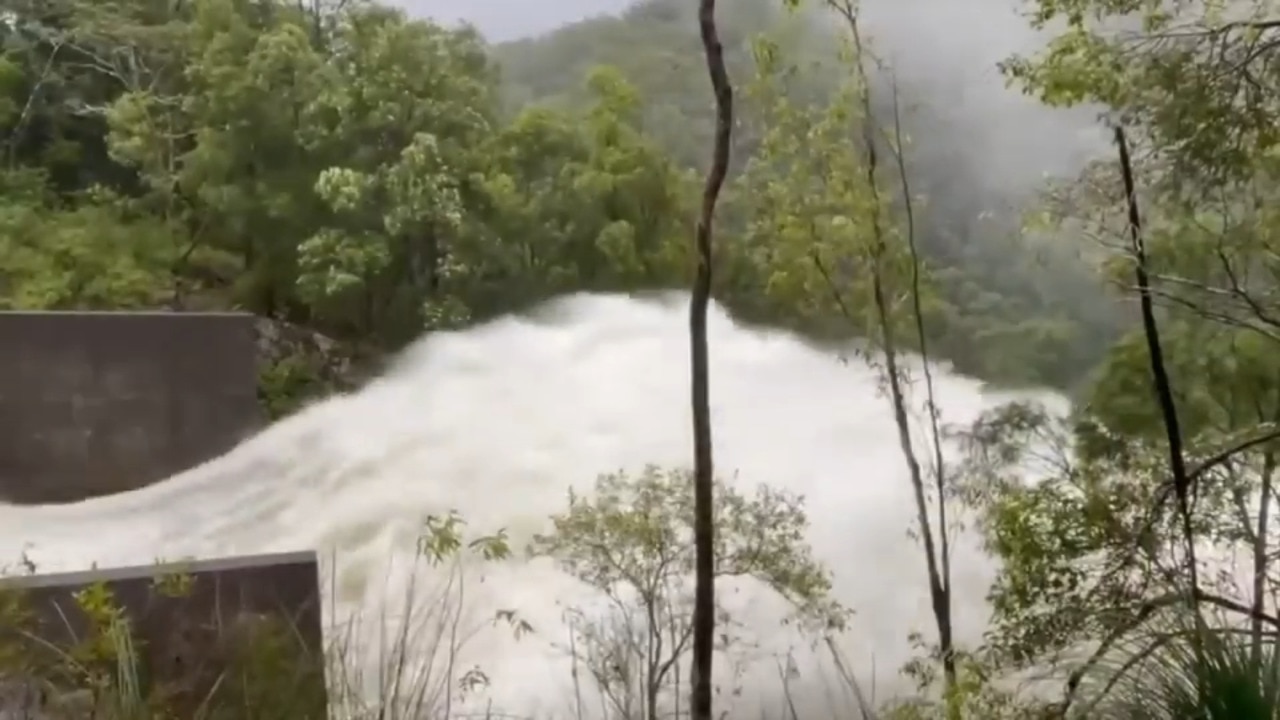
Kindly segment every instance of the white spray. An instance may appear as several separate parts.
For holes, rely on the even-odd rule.
[[[337,589],[331,620],[402,602],[423,516],[457,510],[475,533],[506,529],[517,547],[545,526],[547,516],[564,508],[569,488],[587,489],[599,473],[646,466],[687,467],[691,457],[685,296],[643,300],[620,296],[577,296],[456,334],[437,334],[409,349],[386,376],[354,394],[328,399],[278,423],[224,456],[146,489],[68,506],[21,508],[0,506],[0,548],[24,548],[42,570],[78,570],[89,566],[304,549],[320,551],[328,584]],[[857,612],[842,649],[865,684],[874,678],[880,696],[902,689],[895,672],[911,655],[906,638],[912,630],[933,634],[921,550],[907,535],[914,507],[887,400],[878,391],[877,374],[857,360],[842,361],[838,351],[813,347],[788,334],[741,327],[716,307],[710,325],[712,396],[716,459],[720,474],[752,487],[764,483],[804,494],[811,524],[810,544],[835,573],[838,598]],[[482,568],[485,582],[468,585],[467,610],[483,618],[500,609],[514,609],[535,631],[516,640],[508,627],[484,624],[462,653],[463,667],[479,665],[492,680],[485,706],[524,717],[568,715],[571,683],[564,651],[563,605],[589,601],[590,593],[545,562],[518,560]],[[953,562],[958,639],[975,641],[987,620],[983,598],[993,565],[962,541]],[[946,423],[964,423],[999,400],[976,383],[938,369],[938,392]],[[780,607],[759,592],[733,601],[766,648],[786,650],[798,641],[778,623]],[[763,702],[766,687],[778,687],[777,668],[771,659],[747,674],[741,703]],[[802,659],[801,676],[814,667]]]

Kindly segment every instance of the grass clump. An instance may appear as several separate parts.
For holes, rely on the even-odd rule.
[[[195,590],[196,577],[160,571],[154,578],[90,583],[75,590],[26,583],[11,577],[0,589],[0,715],[7,720],[209,720],[321,720],[327,716],[323,660],[285,616],[222,607],[221,598],[204,608]]]
[[[1180,616],[1132,641],[1092,679],[1094,701],[1081,708],[1077,715],[1105,718],[1109,720],[1274,720],[1280,717],[1280,656],[1274,635],[1252,635],[1224,623],[1209,627]]]

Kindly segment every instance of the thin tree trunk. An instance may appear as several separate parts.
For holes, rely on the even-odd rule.
[[[1132,165],[1127,140],[1123,128],[1117,125],[1114,130],[1128,213],[1128,226],[1134,261],[1135,284],[1139,294],[1142,324],[1148,352],[1153,386],[1165,429],[1171,475],[1184,537],[1190,591],[1187,598],[1194,599],[1199,591],[1198,571],[1191,514],[1191,480],[1185,465],[1182,434],[1171,382],[1164,361],[1158,325],[1154,313],[1154,306],[1140,212],[1137,200]]]
[[[948,534],[950,527],[946,497],[947,487],[947,470],[943,452],[940,414],[930,361],[922,298],[921,260],[916,241],[913,199],[906,164],[898,94],[895,80],[893,102],[895,151],[906,217],[908,248],[911,261],[911,295],[914,320],[926,391],[926,409],[929,419],[933,454],[935,491],[937,495],[938,565],[934,594],[936,599],[934,610],[940,638],[939,644],[947,677],[954,684],[956,675],[951,595],[951,549]]]
[[[882,263],[887,247],[881,216],[881,200],[878,182],[879,163],[873,124],[869,74],[866,69],[857,14],[848,2],[828,2],[847,23],[854,45],[856,67],[862,93],[863,124],[868,189],[873,199],[872,232],[872,291],[879,324],[886,372],[901,451],[909,473],[925,561],[932,610],[938,635],[939,651],[944,679],[945,701],[949,720],[959,720],[962,711],[955,698],[958,682],[950,592],[950,554],[944,492],[945,480],[939,426],[931,372],[927,366],[928,360],[922,307],[920,303],[920,271],[914,236],[914,216],[904,161],[898,148],[898,163],[907,211],[909,252],[912,260],[911,290],[915,324],[925,369],[928,411],[934,436],[935,486],[938,492],[939,524],[936,537],[930,521],[924,474],[912,440],[897,339],[885,289]],[[900,120],[895,96],[895,140],[901,141]]]
[[[1114,131],[1128,215],[1128,226],[1134,261],[1135,285],[1139,295],[1142,324],[1148,352],[1153,388],[1164,425],[1168,449],[1169,465],[1185,547],[1188,590],[1186,594],[1187,609],[1192,615],[1196,630],[1191,639],[1193,652],[1199,666],[1204,664],[1203,635],[1207,630],[1199,605],[1200,591],[1191,504],[1192,478],[1186,467],[1182,433],[1170,378],[1165,365],[1158,325],[1154,313],[1153,295],[1129,148],[1123,127],[1116,125]],[[1202,673],[1196,673],[1197,697],[1203,700],[1205,692]]]
[[[1264,633],[1262,617],[1265,607],[1266,581],[1268,570],[1268,545],[1267,538],[1269,533],[1270,507],[1272,500],[1274,475],[1276,470],[1276,455],[1269,451],[1264,454],[1260,494],[1261,501],[1254,539],[1253,556],[1253,593],[1251,627],[1251,659],[1256,667],[1261,662],[1262,656]]]
[[[712,161],[707,173],[695,238],[696,271],[690,307],[691,375],[691,394],[695,461],[694,466],[696,582],[693,618],[693,660],[691,670],[691,720],[712,720],[712,678],[715,624],[713,479],[714,473],[710,419],[707,318],[712,286],[713,226],[717,200],[727,172],[733,119],[733,99],[715,19],[716,0],[699,0],[699,25],[708,71],[716,102],[716,125]]]

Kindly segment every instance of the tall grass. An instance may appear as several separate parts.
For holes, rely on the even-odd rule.
[[[1112,720],[1280,720],[1280,658],[1275,635],[1254,639],[1249,633],[1224,623],[1208,629],[1180,616],[1135,641],[1095,680],[1095,697],[1080,714]]]
[[[488,683],[481,669],[459,665],[460,654],[476,632],[492,623],[492,618],[472,619],[467,612],[468,579],[457,556],[440,573],[440,564],[422,556],[403,593],[374,614],[328,615],[324,658],[307,657],[300,633],[263,622],[235,629],[245,642],[190,710],[176,717],[169,705],[175,689],[155,686],[126,620],[117,614],[97,626],[98,636],[78,638],[75,648],[55,647],[37,636],[22,636],[27,648],[41,649],[56,662],[39,664],[0,645],[0,720],[385,720],[514,720],[514,716],[476,710],[465,698]],[[1102,720],[1280,720],[1280,656],[1274,636],[1265,637],[1257,648],[1247,633],[1223,630],[1202,633],[1199,652],[1193,651],[1194,624],[1176,621],[1127,649],[1090,679],[1090,702],[1078,704],[1070,717]],[[823,702],[795,696],[790,673],[778,671],[778,704],[745,720],[807,720],[816,717],[844,720],[940,720],[946,715],[938,702],[899,702],[876,709],[873,689],[859,686],[833,642],[827,647],[835,672]],[[575,698],[565,698],[563,719],[598,720],[601,703],[587,683],[574,682]],[[968,706],[965,717],[980,720],[1048,718],[1042,707]],[[318,690],[296,666],[299,662],[323,666],[324,687]],[[675,720],[688,714],[678,706],[659,715],[664,720]],[[328,711],[317,710],[317,691],[327,696]],[[426,582],[423,562],[432,565],[434,582]],[[337,588],[327,589],[331,609],[337,599]],[[97,648],[97,655],[83,652],[88,645]],[[616,716],[607,720],[646,720]]]
[[[260,618],[249,626],[222,630],[244,641],[196,703],[176,717],[173,709],[174,689],[149,682],[151,673],[124,614],[114,613],[97,625],[94,636],[77,637],[70,647],[56,645],[22,629],[12,636],[0,654],[20,662],[0,662],[0,685],[14,692],[0,691],[0,720],[325,720],[320,714],[336,720],[511,720],[515,717],[466,708],[463,698],[488,684],[482,669],[460,666],[459,655],[477,631],[492,624],[492,617],[476,621],[467,612],[468,578],[458,557],[451,558],[442,575],[440,564],[420,555],[407,587],[375,613],[327,614],[324,658],[309,657],[300,633]],[[833,645],[830,649],[844,687],[828,694],[830,709],[825,715],[850,720],[878,720]],[[576,698],[565,698],[565,719],[594,720],[602,704],[586,682],[574,682]],[[800,720],[805,714],[796,708],[814,705],[811,701],[797,702],[789,691],[790,675],[779,673],[781,707],[757,717]],[[306,682],[307,674],[281,663],[320,663],[324,669],[328,713],[315,711],[316,688]],[[661,715],[664,720],[688,715],[679,707]],[[324,593],[334,608],[338,591],[330,585]],[[37,648],[45,659],[39,663],[28,662]],[[427,564],[432,565],[434,583],[425,582]],[[509,618],[514,633],[521,631],[518,618]],[[530,717],[526,720],[552,720],[547,717]],[[21,650],[11,643],[21,640]]]

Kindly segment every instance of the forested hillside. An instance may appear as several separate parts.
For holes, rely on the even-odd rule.
[[[1031,24],[1048,34],[1046,45],[1001,66],[1013,85],[1044,104],[1103,110],[1116,144],[1076,176],[1049,185],[1001,181],[1010,164],[952,134],[950,98],[871,66],[865,82],[838,18],[785,17],[766,0],[737,0],[720,8],[740,112],[732,171],[716,229],[716,296],[744,317],[827,337],[858,335],[879,346],[918,514],[912,529],[934,558],[930,599],[937,632],[911,634],[921,658],[905,670],[936,698],[895,708],[894,720],[1091,718],[1155,720],[1277,718],[1276,472],[1280,465],[1280,261],[1276,192],[1280,168],[1280,21],[1271,2],[1245,2],[1229,21],[1215,4],[1153,4],[1144,0],[1032,0]],[[648,0],[620,18],[589,21],[537,39],[497,46],[369,2],[1,0],[0,305],[27,308],[239,308],[304,326],[372,351],[395,349],[429,329],[453,327],[572,290],[637,290],[685,286],[712,105],[686,1]],[[1002,383],[1048,383],[1078,390],[1071,418],[1013,403],[958,431],[959,462],[914,442],[889,340],[921,339],[965,371]],[[978,648],[952,644],[949,542],[964,522],[998,562],[989,595],[991,626]],[[654,516],[618,524],[584,505],[587,522],[571,521],[596,553],[598,521],[652,551]],[[1015,698],[997,678],[1050,668],[1067,677],[1053,697]],[[756,516],[729,529],[758,525],[770,538],[801,538],[802,532]],[[850,477],[882,482],[853,466]]]
[[[0,114],[5,140],[0,246],[0,303],[21,308],[240,308],[306,326],[367,348],[394,349],[428,329],[469,322],[566,291],[684,287],[697,170],[708,152],[709,100],[690,9],[675,0],[646,1],[619,18],[586,22],[544,37],[491,48],[473,32],[448,30],[374,3],[348,3],[337,9],[234,0],[181,3],[6,0]],[[856,332],[812,274],[811,250],[845,256],[839,282],[856,287],[858,272],[846,250],[860,230],[830,225],[843,212],[824,158],[849,154],[857,146],[848,105],[836,92],[851,82],[831,39],[763,0],[736,3],[725,19],[726,42],[744,110],[724,226],[717,296],[746,317],[832,337]],[[1020,231],[1024,207],[988,207],[972,189],[982,184],[935,143],[905,157],[919,240],[929,277],[929,332],[939,353],[965,370],[999,382],[1072,384],[1093,364],[1115,327],[1113,308],[1068,242],[1029,242]],[[763,32],[777,42],[775,68],[757,62],[752,43]],[[928,115],[906,114],[905,132],[928,128]],[[892,116],[888,93],[881,93],[875,123]]]
[[[889,131],[898,121],[906,147],[902,157],[915,204],[917,239],[940,299],[933,327],[944,354],[962,369],[997,382],[1032,382],[1068,386],[1082,377],[1124,323],[1081,255],[1081,238],[1059,231],[1050,236],[1026,232],[1027,219],[1040,207],[1044,181],[1000,178],[1001,159],[969,150],[975,139],[950,117],[963,87],[946,87],[946,79],[922,84],[899,80],[895,69],[886,66],[873,75],[874,123]],[[532,104],[561,108],[583,107],[591,101],[590,88],[580,81],[593,67],[615,67],[639,94],[642,130],[680,167],[703,168],[708,160],[714,122],[693,5],[667,0],[646,0],[615,18],[587,19],[545,36],[498,45],[493,52],[502,71],[505,106],[515,112]],[[839,57],[843,41],[833,13],[819,5],[797,14],[770,0],[740,0],[724,16],[720,29],[731,77],[747,88],[761,75],[753,44],[763,36],[775,43],[786,65],[785,96],[798,107],[829,108],[842,87],[847,90],[853,70]],[[733,159],[736,172],[755,160],[765,165],[760,141],[776,124],[774,115],[758,99],[739,92]],[[746,287],[736,307],[772,321],[795,322],[793,307],[762,306]],[[854,124],[832,138],[841,148],[857,143],[858,129]],[[1014,148],[998,148],[1006,165],[1019,162]],[[810,146],[805,153],[817,159],[824,151]],[[1064,141],[1047,134],[1041,144]]]

